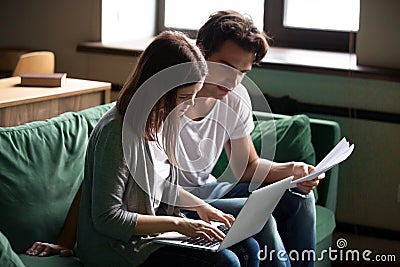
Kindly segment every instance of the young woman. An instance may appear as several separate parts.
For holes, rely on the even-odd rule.
[[[223,222],[229,227],[233,221],[233,217],[214,208],[177,186],[176,171],[178,165],[173,154],[175,141],[175,123],[193,101],[196,94],[200,89],[207,73],[206,63],[197,47],[183,34],[175,32],[164,32],[155,38],[141,56],[136,69],[128,79],[123,88],[115,106],[103,116],[92,133],[88,145],[85,166],[85,176],[83,181],[77,233],[78,255],[86,266],[240,266],[241,261],[249,266],[258,266],[257,254],[260,248],[252,238],[243,241],[230,249],[215,253],[155,244],[151,240],[157,233],[176,231],[189,236],[200,236],[208,239],[215,238],[221,240],[225,235],[209,222],[215,220]],[[195,210],[202,220],[194,220],[183,218],[178,207]]]

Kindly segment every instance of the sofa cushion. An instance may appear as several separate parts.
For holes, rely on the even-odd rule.
[[[274,158],[269,158],[277,162],[300,161],[315,165],[315,152],[311,140],[311,133],[309,119],[306,115],[296,115],[276,120],[255,121],[255,127],[251,134],[252,139],[256,150],[260,156],[261,145],[269,145],[267,143],[276,132],[276,149]],[[222,153],[213,171],[213,175],[219,177],[225,170],[228,164],[228,160],[226,154]]]
[[[9,243],[7,238],[5,237],[1,231],[0,232],[0,266],[4,266],[23,267],[25,266],[18,256],[12,249]]]
[[[65,113],[60,116],[43,121],[39,121],[13,127],[0,128],[0,197],[0,214],[3,214],[0,224],[0,229],[8,238],[15,252],[23,253],[36,241],[55,242],[65,219],[66,214],[83,178],[84,160],[86,148],[88,131],[87,122],[75,113]]]

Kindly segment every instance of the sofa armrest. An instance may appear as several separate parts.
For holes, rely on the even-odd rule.
[[[0,266],[8,266],[23,267],[25,266],[21,260],[18,256],[13,250],[6,236],[0,231]]]
[[[341,136],[341,132],[340,127],[338,123],[334,121],[317,119],[310,119],[311,132],[312,136],[312,143],[315,149],[316,155],[316,162],[320,162],[325,156],[340,140]],[[320,183],[318,187],[318,196],[319,196],[317,204],[327,207],[335,213],[337,200],[338,175],[339,171],[339,164],[326,173],[326,177]]]

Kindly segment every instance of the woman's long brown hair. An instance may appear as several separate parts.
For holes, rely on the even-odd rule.
[[[133,96],[143,83],[151,77],[161,71],[167,68],[181,63],[192,62],[199,82],[207,73],[207,68],[205,60],[195,45],[190,42],[187,36],[179,32],[167,31],[158,35],[144,51],[139,58],[138,63],[136,67],[129,76],[120,93],[117,100],[116,106],[121,115],[124,117],[130,102]],[[152,109],[146,122],[144,138],[149,141],[157,140],[157,133],[166,117],[175,107],[177,102],[176,88],[167,92],[155,105]]]

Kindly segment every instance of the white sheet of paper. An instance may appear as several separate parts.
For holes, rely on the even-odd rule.
[[[352,153],[354,149],[354,144],[350,145],[346,138],[343,138],[321,161],[315,168],[313,172],[301,178],[291,181],[290,188],[296,187],[299,182],[307,181],[312,180],[316,178],[321,174],[327,171],[338,164],[342,162],[349,157]]]

